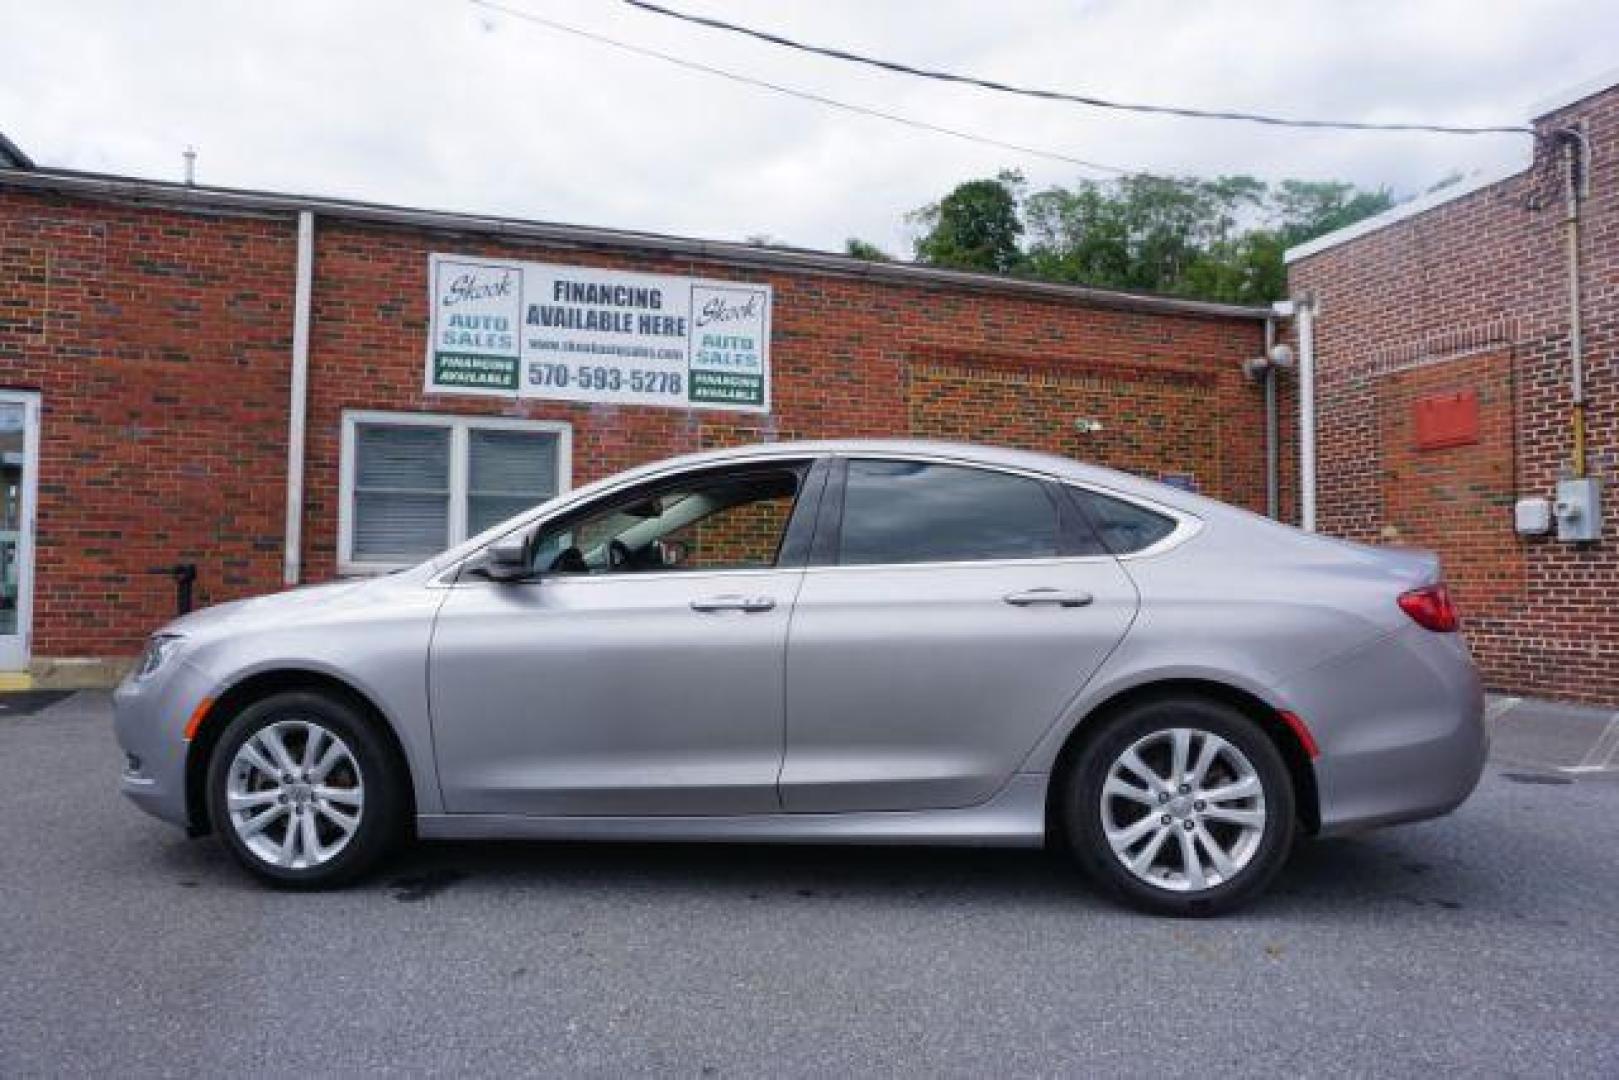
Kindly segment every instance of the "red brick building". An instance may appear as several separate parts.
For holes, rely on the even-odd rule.
[[[1357,539],[1415,544],[1441,551],[1474,648],[1492,685],[1509,691],[1613,705],[1619,702],[1619,406],[1619,89],[1611,77],[1537,107],[1522,166],[1455,185],[1289,252],[1291,294],[1311,303],[1315,344],[1319,529]],[[1574,542],[1551,533],[1516,531],[1514,509],[1519,499],[1557,499],[1560,478],[1582,475],[1595,480],[1601,503],[1596,539]],[[1583,379],[1583,410],[1576,407],[1575,379]]]
[[[752,440],[915,433],[1042,448],[1194,484],[1206,493],[1265,510],[1265,399],[1241,365],[1264,349],[1267,310],[1033,283],[798,251],[160,183],[36,168],[18,154],[0,161],[0,437],[7,467],[0,553],[7,595],[0,597],[0,670],[31,671],[41,682],[104,677],[175,611],[175,584],[153,568],[194,563],[201,604],[390,566],[390,549],[454,542],[503,511],[636,463],[704,447]],[[697,279],[690,295],[756,292],[768,302],[766,407],[750,411],[554,399],[527,383],[524,396],[435,389],[430,295],[496,303],[502,278],[429,281],[434,253],[470,266],[502,259],[561,268],[617,303],[658,298],[615,270]],[[504,361],[452,356],[455,378],[505,378]],[[452,332],[475,350],[501,347],[487,315]]]

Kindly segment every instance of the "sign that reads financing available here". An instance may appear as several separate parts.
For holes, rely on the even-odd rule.
[[[431,254],[430,259],[431,315],[426,380],[428,392],[489,393],[574,401],[769,412],[770,402],[769,338],[772,294],[769,286],[576,267]]]

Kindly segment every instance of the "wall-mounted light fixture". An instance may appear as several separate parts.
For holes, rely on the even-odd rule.
[[[1087,435],[1100,433],[1103,429],[1103,423],[1098,419],[1091,417],[1081,417],[1074,420],[1074,428],[1079,434]]]

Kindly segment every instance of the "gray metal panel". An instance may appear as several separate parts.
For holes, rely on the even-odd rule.
[[[450,812],[552,814],[762,814],[780,809],[775,786],[781,760],[784,657],[788,620],[802,570],[650,573],[549,578],[534,584],[468,583],[450,590],[434,634],[430,664],[434,738],[445,805]],[[771,598],[776,606],[764,611],[696,611],[692,603],[729,594]]]
[[[888,566],[819,567],[808,570],[796,605],[788,646],[786,751],[781,780],[783,806],[792,811],[884,810],[971,806],[999,790],[1125,633],[1136,610],[1136,590],[1112,556],[1089,558]],[[1045,588],[1091,595],[1085,606],[1015,605],[1005,599]]]

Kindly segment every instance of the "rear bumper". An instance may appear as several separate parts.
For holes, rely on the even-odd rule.
[[[1315,764],[1323,836],[1440,816],[1456,808],[1472,793],[1482,773],[1488,750],[1482,683],[1460,634],[1436,634],[1413,625],[1318,667],[1276,688],[1280,696],[1307,722],[1322,752]]]

